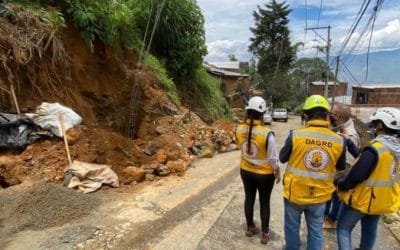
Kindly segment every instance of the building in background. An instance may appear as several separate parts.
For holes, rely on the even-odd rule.
[[[346,82],[336,82],[336,92],[335,89],[335,82],[333,81],[329,81],[328,84],[328,97],[339,96],[345,96],[347,95],[348,85]],[[309,84],[309,95],[324,95],[325,83],[324,81],[314,81]]]
[[[392,106],[396,107],[400,106],[400,84],[366,84],[361,86],[353,86],[352,99],[352,104],[361,105],[369,105],[369,106],[373,105],[380,106]]]
[[[250,82],[250,75],[242,73],[240,73],[241,69],[240,67],[241,63],[236,61],[237,62],[222,62],[204,63],[203,65],[206,69],[209,74],[219,79],[221,88],[230,103],[231,107],[244,108],[244,98],[248,98],[249,94]]]

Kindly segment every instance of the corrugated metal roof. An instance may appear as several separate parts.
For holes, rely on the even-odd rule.
[[[230,62],[209,62],[209,64],[216,67],[217,68],[228,69],[239,70],[240,68],[239,63],[240,65],[239,61],[232,61],[234,62],[228,61]]]
[[[386,84],[364,84],[360,86],[353,86],[353,88],[364,88],[371,89],[388,88],[400,88],[400,83],[388,84],[384,83]]]
[[[227,76],[242,77],[248,77],[251,75],[239,73],[221,69],[220,68],[216,68],[215,65],[212,65],[204,63],[203,65],[207,70],[209,72],[212,74],[219,75]]]
[[[315,81],[310,83],[313,85],[325,85],[325,81]],[[328,81],[328,85],[333,85],[336,83],[333,81]],[[339,84],[343,84],[343,82],[336,82],[337,86]]]

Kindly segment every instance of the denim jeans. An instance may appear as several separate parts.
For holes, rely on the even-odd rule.
[[[307,250],[321,250],[323,246],[323,239],[322,228],[326,203],[315,204],[305,205],[299,205],[291,202],[286,199],[285,198],[284,203],[285,214],[284,217],[285,223],[284,221],[285,240],[286,244],[285,249],[288,250],[296,250],[300,249],[300,234],[301,214],[304,212],[307,225],[308,234],[307,235]]]
[[[332,198],[326,203],[325,216],[329,218],[329,219],[333,221],[337,221],[338,215],[340,210],[341,204],[342,203],[337,195],[336,191],[332,194]]]
[[[337,238],[339,250],[352,250],[351,235],[352,231],[357,223],[357,222],[361,220],[361,236],[360,249],[364,250],[368,250],[373,249],[377,234],[377,229],[380,215],[370,215],[362,213],[343,203],[340,210],[338,219],[337,224]]]

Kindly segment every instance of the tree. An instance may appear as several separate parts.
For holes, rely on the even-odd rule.
[[[171,0],[161,1],[141,0],[142,8],[147,11],[142,12],[142,28],[143,36],[146,29],[147,20],[150,20],[150,27],[153,27],[154,23],[157,6],[160,7],[162,2],[164,3],[153,39],[151,49],[157,56],[162,58],[168,70],[174,78],[184,82],[192,77],[195,72],[202,64],[203,57],[207,52],[205,41],[204,18],[200,9],[195,0]]]
[[[309,83],[316,81],[324,81],[326,78],[326,71],[327,67],[326,62],[318,58],[299,58],[293,65],[289,73],[290,79],[292,83],[292,88],[296,91],[293,91],[292,96],[290,101],[294,104],[291,106],[296,106],[295,104],[302,103],[309,94]],[[334,75],[331,71],[329,74],[329,79],[334,79]]]
[[[235,55],[233,54],[229,54],[228,57],[229,61],[234,62],[238,61]]]
[[[292,80],[299,86],[300,90],[305,92],[307,95],[307,90],[309,82],[318,81],[323,81],[326,79],[326,75],[327,67],[326,62],[319,58],[301,58],[294,63],[290,73]],[[329,71],[329,79],[335,79],[333,72]]]
[[[255,27],[249,28],[254,35],[250,39],[251,43],[248,50],[253,53],[254,56],[258,61],[257,69],[262,78],[261,86],[266,92],[267,96],[272,95],[274,103],[279,103],[285,100],[288,96],[288,91],[280,91],[281,89],[290,90],[290,81],[287,81],[288,77],[288,73],[292,64],[296,57],[297,45],[292,46],[289,38],[290,34],[288,27],[288,16],[291,11],[285,2],[279,3],[273,0],[266,4],[264,8],[257,6],[257,10],[252,13],[255,21]]]

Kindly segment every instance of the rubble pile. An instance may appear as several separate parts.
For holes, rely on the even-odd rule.
[[[71,26],[61,29],[51,29],[50,25],[21,8],[12,8],[16,22],[3,18],[0,24],[0,40],[7,40],[7,50],[0,50],[0,58],[7,67],[0,80],[8,85],[11,79],[19,79],[15,85],[19,107],[22,113],[34,113],[43,102],[59,103],[73,110],[82,118],[82,124],[67,130],[67,137],[72,160],[95,164],[107,165],[116,173],[122,185],[131,185],[143,181],[151,181],[172,174],[182,175],[196,158],[211,157],[215,154],[234,150],[234,124],[220,120],[214,124],[206,124],[191,110],[177,105],[170,100],[156,73],[149,68],[137,68],[138,56],[132,51],[123,47],[96,46],[94,52],[88,47],[77,29]],[[13,148],[2,148],[0,159],[0,187],[5,188],[30,180],[63,183],[64,173],[69,165],[65,146],[59,132],[56,136],[29,140],[29,145]],[[11,50],[15,56],[30,48],[23,48],[8,35],[17,33],[21,36],[29,34],[31,30],[38,30],[52,35],[44,38],[54,46],[43,46],[39,48],[41,57],[33,52],[31,60],[25,61],[16,56],[12,57],[8,56]],[[132,112],[131,107],[133,84],[138,84],[141,98],[135,101],[139,109],[135,118],[135,139],[129,138],[126,131],[131,122]],[[17,113],[11,98],[3,98],[0,103],[6,113]],[[53,60],[58,59],[57,70],[49,74],[46,70],[54,64]],[[37,36],[28,36],[32,46],[37,44]],[[49,76],[43,84],[42,74]],[[53,58],[53,52],[58,52],[59,57]],[[28,25],[24,20],[32,20]]]
[[[182,120],[182,115],[165,116],[160,118],[151,125],[146,123],[142,125],[142,129],[153,130],[142,139],[131,140],[116,132],[113,132],[106,128],[90,127],[83,125],[68,130],[67,135],[72,159],[85,162],[109,165],[118,176],[122,185],[130,185],[145,181],[150,181],[167,176],[172,173],[183,174],[190,166],[195,158],[214,157],[214,154],[231,151],[236,149],[234,142],[234,126],[227,122],[218,122],[210,126],[204,124],[196,114],[192,113]],[[22,183],[25,179],[36,180],[44,180],[48,182],[63,182],[64,173],[68,165],[68,161],[64,145],[61,139],[55,137],[42,140],[28,146],[22,151],[9,151],[3,152],[0,158],[0,184],[3,188]]]

